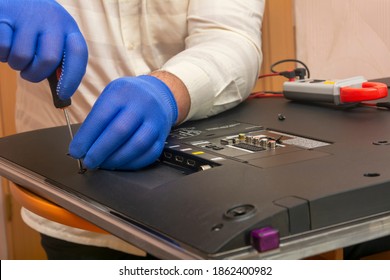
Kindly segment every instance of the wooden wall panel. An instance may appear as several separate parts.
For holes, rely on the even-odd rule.
[[[308,64],[313,78],[324,79],[341,79],[361,75],[369,79],[385,77],[390,76],[390,18],[388,14],[390,10],[390,1],[386,0],[329,0],[325,1],[319,0],[295,0],[297,56]]]
[[[0,116],[1,126],[1,132],[2,136],[11,134],[15,133],[15,124],[14,120],[15,106],[14,107],[15,102],[16,80],[16,73],[12,70],[4,63],[0,63],[0,104],[1,112]]]
[[[266,3],[265,13],[263,21],[262,32],[262,37],[263,61],[261,73],[262,74],[270,73],[270,66],[276,62],[285,59],[292,59],[296,58],[295,49],[295,38],[293,4],[294,4],[292,0],[268,0]],[[273,77],[259,80],[254,90],[255,91],[267,90],[268,91],[278,91],[282,90],[282,83],[287,80],[282,77]],[[292,63],[282,64],[283,69],[293,69],[296,65]]]

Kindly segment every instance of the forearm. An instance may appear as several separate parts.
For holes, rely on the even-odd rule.
[[[169,87],[175,98],[177,104],[178,112],[178,118],[176,124],[183,122],[187,116],[190,109],[190,105],[191,101],[187,88],[181,80],[176,76],[166,71],[153,71],[150,75],[155,77],[159,79],[165,83]]]

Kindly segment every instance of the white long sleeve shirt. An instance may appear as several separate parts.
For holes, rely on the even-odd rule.
[[[75,19],[87,42],[89,53],[89,60],[87,70],[80,87],[72,98],[72,105],[70,111],[72,123],[82,122],[101,92],[109,82],[119,77],[146,74],[159,69],[168,71],[180,78],[186,86],[190,94],[191,106],[187,119],[197,119],[211,116],[233,107],[246,99],[256,82],[262,61],[260,32],[265,0],[82,0],[58,0]],[[17,94],[16,123],[18,132],[65,124],[62,113],[53,106],[47,81],[35,84],[19,79]],[[23,209],[23,217],[27,224],[45,234],[73,242],[106,247],[142,255],[141,251],[112,236],[86,232],[53,223]]]

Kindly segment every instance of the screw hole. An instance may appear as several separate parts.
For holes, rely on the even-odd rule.
[[[222,222],[221,224],[214,225],[211,230],[215,232],[216,232],[220,231],[223,227],[223,226]]]
[[[390,142],[387,140],[382,140],[374,142],[373,141],[373,145],[390,145]]]
[[[380,173],[365,173],[364,176],[367,177],[379,177],[380,175]]]

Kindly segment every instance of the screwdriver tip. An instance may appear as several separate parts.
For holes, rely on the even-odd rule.
[[[79,171],[78,173],[80,174],[84,174],[87,170],[86,167],[85,169],[82,163],[81,159],[78,159]]]

